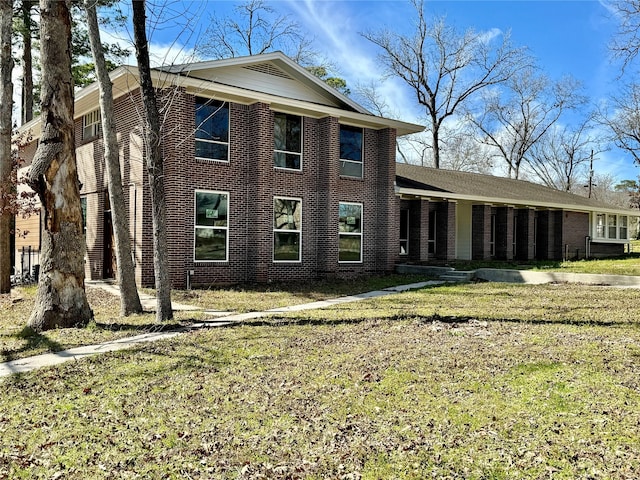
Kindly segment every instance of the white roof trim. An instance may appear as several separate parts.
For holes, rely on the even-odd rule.
[[[372,129],[395,128],[398,136],[414,133],[424,130],[424,126],[376,116],[371,114],[361,107],[354,112],[337,108],[254,91],[196,78],[171,73],[167,70],[151,69],[153,84],[159,87],[176,86],[185,88],[188,93],[206,96],[244,104],[250,104],[258,102],[269,104],[274,110],[317,118],[329,116],[338,118],[341,123]],[[139,76],[137,67],[124,65],[111,72],[110,77],[113,84],[114,99],[123,96],[139,87]],[[74,118],[77,119],[99,107],[99,89],[96,82],[76,92]],[[293,68],[302,70],[305,77],[323,85],[323,89],[330,89],[332,94],[347,98],[337,92],[280,53],[259,56],[262,63],[267,57],[274,56],[279,59],[287,59]],[[40,116],[19,128],[19,132],[30,131],[37,138],[40,134]],[[215,61],[224,63],[237,62],[245,58],[244,63],[255,63],[255,57],[244,57],[234,59]],[[179,64],[171,69],[179,69]],[[254,58],[253,62],[245,61]],[[200,66],[210,62],[204,62]]]

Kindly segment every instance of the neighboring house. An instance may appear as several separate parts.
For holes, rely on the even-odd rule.
[[[263,55],[175,66],[153,70],[161,111],[170,277],[173,288],[199,284],[280,281],[324,277],[343,277],[392,271],[398,258],[397,199],[394,192],[396,136],[422,131],[419,125],[377,117],[309,73],[279,52]],[[137,282],[144,286],[153,286],[152,218],[144,154],[142,111],[137,68],[119,67],[112,75],[121,164],[134,253]],[[115,270],[110,209],[105,178],[97,84],[79,90],[75,103],[77,158],[87,245],[86,274],[87,279],[113,278]],[[32,131],[34,141],[24,154],[32,159],[41,128],[38,118],[20,129]],[[39,233],[31,231],[22,242],[39,248]]]
[[[595,200],[524,181],[470,173],[399,164],[396,168],[396,192],[400,198],[400,257],[413,262],[424,262],[436,260],[516,260],[573,259],[622,255],[640,212],[604,204]]]

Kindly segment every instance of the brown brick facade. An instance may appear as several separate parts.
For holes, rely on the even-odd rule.
[[[185,288],[188,274],[192,286],[222,283],[287,281],[323,277],[343,277],[392,271],[397,257],[398,243],[398,201],[394,194],[395,164],[395,133],[393,129],[363,129],[363,179],[340,177],[340,125],[336,117],[303,118],[302,171],[275,168],[273,158],[273,127],[274,111],[266,104],[230,104],[229,162],[195,159],[195,97],[181,90],[171,91],[171,110],[164,115],[163,142],[170,275],[173,288]],[[123,180],[136,259],[136,278],[142,286],[154,285],[150,197],[146,172],[141,122],[135,113],[140,101],[138,93],[116,100],[116,111]],[[87,201],[87,253],[86,274],[89,279],[103,278],[107,270],[105,264],[105,206],[106,184],[103,159],[102,136],[83,140],[81,119],[76,126],[81,194]],[[228,260],[221,262],[194,262],[194,197],[197,190],[228,193]],[[296,262],[273,262],[273,208],[274,196],[300,199],[302,203],[301,261]],[[340,202],[362,203],[363,228],[362,243],[362,262],[341,264],[338,259],[338,207]]]

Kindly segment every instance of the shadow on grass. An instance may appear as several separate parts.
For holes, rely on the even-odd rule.
[[[556,325],[612,327],[625,326],[638,326],[630,322],[612,321],[605,321],[589,319],[580,320],[566,319],[540,319],[500,318],[460,315],[443,316],[438,314],[428,315],[395,314],[390,316],[372,317],[352,317],[333,320],[327,319],[304,317],[291,318],[274,316],[257,320],[238,322],[240,323],[224,326],[228,328],[234,328],[243,326],[256,327],[268,326],[275,327],[298,326],[325,326],[334,325],[357,324],[369,321],[404,321],[411,320],[426,324],[437,322],[449,325],[453,327],[474,322],[501,323],[509,323],[529,325]]]
[[[26,326],[19,332],[11,336],[27,341],[19,349],[9,350],[3,349],[1,353],[3,362],[8,362],[20,358],[19,354],[26,351],[37,349],[43,346],[49,352],[55,352],[63,350],[64,346],[58,342],[51,339],[45,334],[37,332],[30,327]]]

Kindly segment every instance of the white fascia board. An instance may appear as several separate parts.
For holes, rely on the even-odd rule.
[[[577,212],[594,213],[606,213],[640,217],[640,212],[636,212],[627,209],[603,208],[576,205],[562,204],[550,202],[528,202],[506,198],[483,196],[479,196],[447,192],[424,190],[412,188],[400,187],[396,188],[396,195],[411,195],[417,197],[426,197],[453,200],[463,200],[478,203],[511,205],[515,205],[527,207],[538,207],[561,210],[568,210]]]
[[[353,112],[336,108],[268,94],[217,83],[213,81],[205,80],[178,75],[157,69],[151,71],[153,83],[156,88],[165,88],[173,86],[184,88],[190,94],[207,96],[248,105],[259,102],[270,105],[272,109],[288,113],[318,118],[329,116],[336,117],[342,123],[354,126],[374,129],[395,128],[398,136],[424,131],[424,126],[376,116],[366,113]],[[137,67],[121,66],[111,72],[110,77],[113,87],[114,100],[139,88],[139,75]],[[74,118],[77,119],[99,107],[99,89],[96,82],[75,93]],[[19,132],[30,131],[35,138],[40,136],[40,117],[38,117],[19,128]],[[301,68],[292,62],[297,68]]]
[[[259,55],[247,56],[201,62],[193,64],[184,64],[166,67],[162,69],[168,72],[179,74],[183,76],[187,76],[191,73],[214,68],[249,65],[267,62],[272,62],[285,72],[305,84],[310,88],[317,91],[323,91],[329,96],[337,97],[342,103],[347,104],[357,112],[364,114],[370,114],[370,112],[350,98],[330,86],[284,54],[279,51]]]
[[[195,95],[209,96],[215,99],[230,101],[248,105],[258,102],[268,104],[272,109],[286,113],[308,116],[314,118],[321,118],[329,116],[338,118],[341,123],[355,126],[376,129],[395,128],[398,136],[424,131],[424,126],[357,112],[353,112],[337,108],[269,94],[216,83],[211,81],[186,77],[179,77],[179,86],[184,87],[188,93]]]

